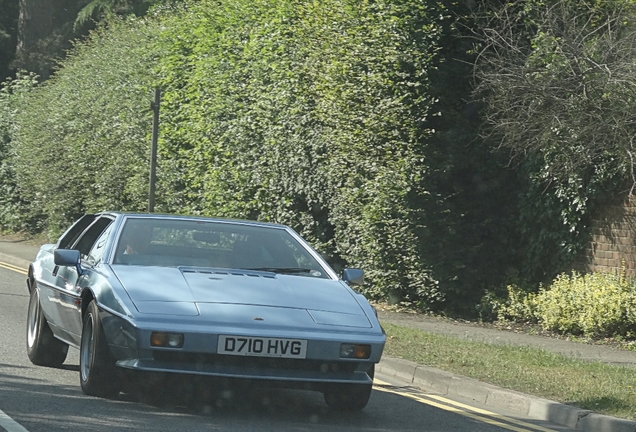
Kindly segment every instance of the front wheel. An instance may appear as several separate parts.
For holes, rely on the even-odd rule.
[[[39,292],[32,282],[27,319],[27,335],[26,340],[27,350],[27,354],[31,362],[35,365],[53,367],[60,367],[64,362],[66,358],[68,350],[68,345],[54,337],[43,313],[39,300]]]
[[[98,397],[113,398],[119,393],[115,363],[115,359],[112,354],[106,340],[99,316],[99,310],[94,300],[89,304],[84,316],[80,347],[80,382],[82,390],[85,394]]]
[[[352,412],[359,411],[365,408],[369,400],[372,390],[372,384],[332,384],[324,393],[325,401],[330,408],[335,410]],[[369,378],[373,379],[374,375],[374,365],[368,371]]]

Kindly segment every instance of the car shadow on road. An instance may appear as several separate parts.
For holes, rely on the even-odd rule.
[[[63,370],[79,372],[80,368],[79,369],[79,365],[64,364],[58,368]]]
[[[174,381],[150,381],[147,375],[140,376],[140,381],[129,380],[124,391],[112,400],[83,395],[79,385],[55,383],[41,378],[35,379],[0,373],[0,409],[29,430],[46,430],[50,432],[72,430],[98,432],[125,431],[151,431],[155,432],[180,430],[197,431],[222,430],[250,431],[257,430],[291,430],[347,432],[352,430],[374,432],[380,430],[388,432],[458,430],[468,430],[464,419],[456,414],[444,418],[444,428],[440,430],[440,410],[399,395],[374,391],[369,404],[363,411],[352,413],[334,411],[328,408],[320,392],[248,386],[229,386],[209,387],[204,379],[194,379],[199,388],[184,380],[179,387]]]
[[[119,400],[141,403],[164,409],[182,410],[193,414],[238,415],[271,414],[290,411],[309,410],[315,413],[329,412],[320,392],[283,389],[257,383],[250,380],[232,380],[204,377],[197,377],[174,374],[129,373],[124,376],[122,391],[119,396]],[[299,398],[299,393],[306,395]]]

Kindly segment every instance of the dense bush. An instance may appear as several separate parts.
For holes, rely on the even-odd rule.
[[[37,83],[36,77],[29,74],[18,74],[15,80],[7,80],[0,89],[0,229],[11,231],[27,231],[36,229],[36,219],[26,216],[26,209],[27,205],[21,195],[15,174],[16,157],[13,145],[13,141],[17,130],[16,118],[20,101],[34,88]]]
[[[527,281],[549,281],[575,258],[587,241],[590,216],[605,197],[617,194],[626,181],[633,181],[634,162],[632,145],[634,134],[632,113],[636,107],[636,77],[633,65],[636,58],[636,5],[630,0],[531,0],[524,2],[482,2],[480,28],[475,33],[481,44],[475,70],[478,94],[482,97],[485,131],[502,148],[507,150],[525,180],[518,191],[521,273]]]
[[[390,293],[400,300],[419,303],[425,308],[443,299],[418,237],[427,222],[427,139],[431,132],[425,123],[434,99],[428,92],[428,75],[436,49],[438,12],[414,0],[367,2],[344,1],[302,2],[287,0],[193,2],[159,8],[146,20],[114,21],[74,48],[54,77],[32,92],[21,108],[18,120],[20,127],[14,142],[16,178],[29,205],[29,216],[45,215],[48,231],[54,234],[83,212],[105,209],[142,210],[146,207],[147,164],[151,115],[148,108],[151,88],[158,82],[163,89],[157,207],[161,211],[260,219],[290,224],[304,235],[337,266],[347,265],[364,267],[369,277],[368,295],[385,298]]]
[[[541,287],[538,293],[526,293],[518,288],[510,285],[507,303],[500,306],[499,315],[502,319],[537,322],[547,329],[570,334],[582,334],[588,336],[634,336],[636,329],[636,286],[632,280],[623,274],[593,273],[582,275],[575,272],[571,274],[560,274],[548,287]]]
[[[69,223],[85,212],[108,209],[129,210],[144,210],[147,206],[147,192],[149,141],[151,119],[149,102],[151,98],[152,54],[147,48],[150,36],[146,25],[140,20],[128,23],[114,21],[109,28],[96,31],[86,43],[78,44],[73,52],[62,62],[62,66],[54,76],[28,95],[21,105],[17,120],[19,127],[12,145],[16,154],[15,165],[16,178],[23,197],[29,204],[27,218],[44,218],[46,228],[53,238]]]
[[[163,124],[163,161],[181,167],[186,174],[166,189],[180,194],[167,194],[165,204],[170,210],[277,221],[293,225],[336,265],[341,262],[365,268],[369,277],[368,295],[385,298],[389,291],[404,301],[421,301],[424,306],[442,298],[430,274],[430,265],[418,249],[417,225],[425,222],[425,190],[419,187],[427,169],[425,141],[430,132],[424,121],[434,100],[427,94],[428,80],[437,34],[434,13],[417,1],[361,2],[330,0],[319,2],[292,2],[276,0],[263,0],[249,3],[237,1],[193,3],[165,23],[159,46],[166,49],[159,62],[167,110],[172,113]],[[415,196],[420,208],[411,205]]]
[[[430,263],[434,276],[446,297],[444,312],[474,317],[477,313],[475,306],[486,291],[509,283],[511,276],[519,272],[522,247],[520,242],[518,204],[523,186],[518,170],[510,166],[509,153],[495,150],[492,141],[479,137],[483,105],[472,99],[475,54],[473,47],[476,25],[471,18],[471,3],[444,0],[448,14],[443,21],[435,67],[429,72],[430,92],[438,101],[427,123],[435,132],[426,141],[426,174],[423,178],[425,188],[428,193],[427,200],[412,204],[425,212],[425,223],[418,234],[421,244],[422,253]]]

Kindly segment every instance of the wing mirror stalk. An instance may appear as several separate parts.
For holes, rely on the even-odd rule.
[[[82,271],[80,263],[80,253],[78,250],[70,249],[56,249],[54,252],[54,261],[55,265],[67,267],[75,267],[78,273],[78,277],[82,275]]]

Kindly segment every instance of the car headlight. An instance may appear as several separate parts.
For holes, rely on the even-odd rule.
[[[183,347],[184,339],[184,335],[179,333],[152,332],[150,338],[150,345],[156,347],[179,348]]]
[[[346,358],[367,359],[370,357],[371,349],[371,345],[361,344],[356,344],[342,343],[340,349],[340,358]]]

